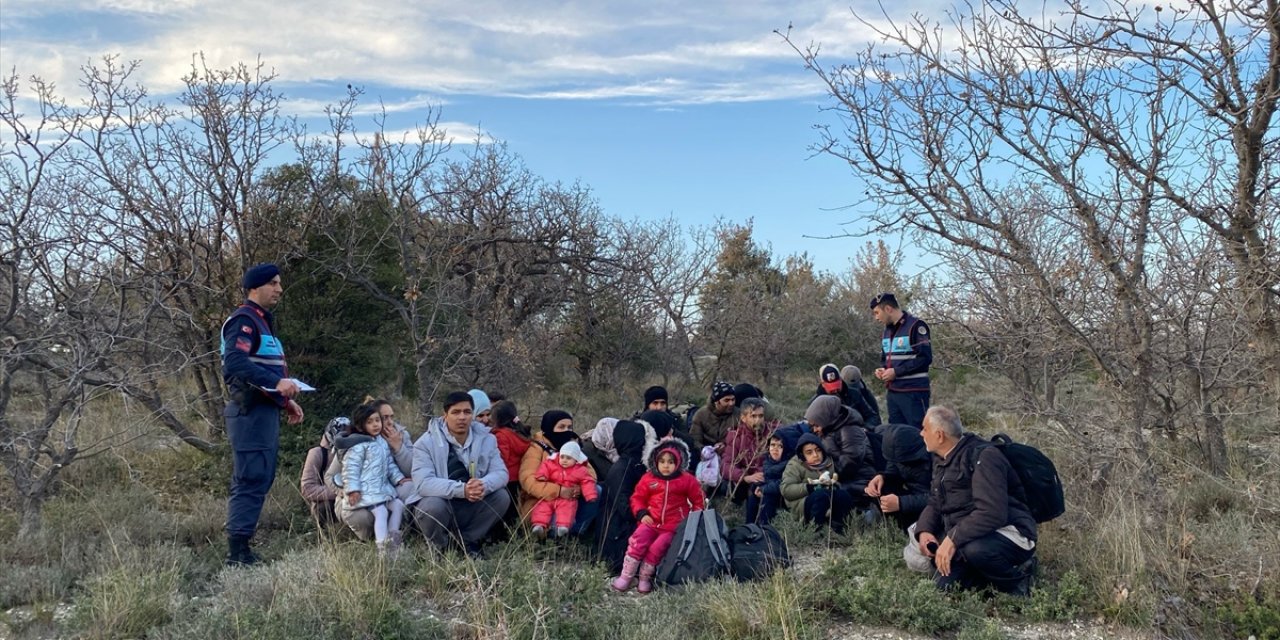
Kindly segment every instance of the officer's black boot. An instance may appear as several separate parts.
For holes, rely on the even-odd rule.
[[[249,537],[243,536],[228,536],[228,553],[226,561],[226,566],[249,566],[257,563],[259,560],[258,556],[252,552],[249,546]]]

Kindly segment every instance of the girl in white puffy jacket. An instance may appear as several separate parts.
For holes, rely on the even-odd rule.
[[[352,425],[356,432],[370,436],[370,440],[354,445],[345,453],[342,464],[343,491],[350,509],[369,509],[373,515],[375,539],[380,551],[394,553],[400,547],[400,527],[405,506],[397,495],[396,486],[410,481],[395,464],[387,441],[379,436],[384,428],[376,403],[365,403],[356,408],[352,418]]]

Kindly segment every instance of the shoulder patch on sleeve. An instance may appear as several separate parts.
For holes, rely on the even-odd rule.
[[[922,335],[927,335],[928,333],[928,329],[926,325],[922,324],[919,325],[918,332]]]
[[[248,334],[252,334],[253,332],[253,328],[249,325],[246,324],[241,326],[241,329],[243,333]]]
[[[236,349],[246,353],[250,352],[252,348],[250,340],[246,338],[242,337],[238,337],[235,342],[234,346]]]

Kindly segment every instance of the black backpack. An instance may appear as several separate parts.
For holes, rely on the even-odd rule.
[[[740,582],[765,578],[776,569],[790,567],[791,561],[785,542],[779,532],[770,525],[745,524],[729,530],[727,536],[731,552],[731,572]]]
[[[1014,442],[1007,434],[996,434],[991,438],[989,446],[995,446],[1003,453],[1022,483],[1023,495],[1018,496],[1027,507],[1037,523],[1047,522],[1061,516],[1065,511],[1065,502],[1063,485],[1052,461],[1039,450],[1027,444]],[[969,462],[971,474],[979,452],[984,447],[974,447]]]
[[[724,521],[714,509],[691,512],[677,529],[671,546],[658,566],[656,576],[661,583],[672,586],[707,580],[727,573],[730,569],[730,548],[726,540]]]

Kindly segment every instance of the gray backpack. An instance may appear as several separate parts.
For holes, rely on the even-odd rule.
[[[723,519],[713,508],[692,512],[677,529],[671,546],[658,566],[656,577],[661,583],[672,586],[707,580],[727,574],[730,570],[730,548],[726,538],[726,529]]]

